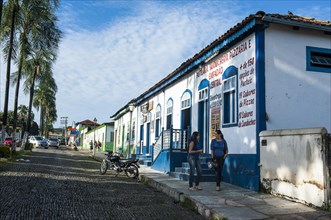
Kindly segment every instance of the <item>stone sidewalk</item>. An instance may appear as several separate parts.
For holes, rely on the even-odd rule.
[[[182,181],[143,165],[141,165],[140,172],[140,180],[172,197],[176,200],[196,209],[199,213],[207,218],[218,219],[304,219],[312,219],[327,220],[331,219],[331,212],[313,208],[303,204],[287,200],[273,195],[252,191],[233,185],[221,182],[221,191],[215,191],[215,182],[203,182],[199,184],[204,190],[194,191],[188,190],[188,182]],[[95,157],[96,161],[106,157],[103,152],[96,152]],[[92,157],[92,152],[88,152]]]

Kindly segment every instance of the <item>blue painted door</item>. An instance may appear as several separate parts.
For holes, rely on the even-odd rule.
[[[147,123],[146,132],[146,154],[149,154],[150,140],[150,123]]]
[[[140,154],[144,153],[143,152],[142,150],[144,145],[144,125],[143,123],[140,127]]]
[[[182,138],[185,140],[183,144],[184,144],[183,148],[187,148],[188,144],[188,137],[191,135],[187,133],[192,131],[192,130],[187,128],[191,128],[191,108],[186,108],[181,111],[181,129],[185,131]]]
[[[199,102],[198,107],[198,130],[200,134],[200,143],[203,147],[204,151],[204,153],[209,153],[209,138],[208,134],[209,134],[208,130],[209,126],[208,119],[208,100],[203,100]]]
[[[160,119],[156,119],[155,124],[155,137],[159,137],[160,133]]]

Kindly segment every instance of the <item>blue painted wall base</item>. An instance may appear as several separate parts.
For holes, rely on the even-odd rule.
[[[223,169],[222,175],[223,177],[223,181],[231,184],[235,185],[252,190],[257,191],[259,190],[259,174],[256,172],[257,156],[256,154],[230,154],[226,159]]]
[[[153,169],[157,170],[161,172],[168,173],[170,172],[170,154],[169,150],[162,150],[158,156],[153,163],[151,167]]]

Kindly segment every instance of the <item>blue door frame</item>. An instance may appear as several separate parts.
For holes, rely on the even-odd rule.
[[[150,150],[149,152],[150,144],[150,123],[151,122],[147,123],[146,130],[146,154],[149,154]]]

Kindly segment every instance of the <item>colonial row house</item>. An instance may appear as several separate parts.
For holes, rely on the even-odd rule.
[[[310,154],[288,152],[288,144],[279,144],[277,150],[267,148],[271,143],[265,138],[260,137],[261,132],[270,131],[280,136],[286,133],[294,136],[298,133],[305,136],[307,129],[316,128],[313,132],[320,133],[322,138],[327,138],[331,128],[331,22],[293,15],[267,14],[261,11],[255,14],[250,15],[184,63],[152,87],[132,100],[111,116],[115,123],[114,151],[139,157],[154,169],[173,175],[187,171],[187,143],[193,131],[199,131],[205,158],[210,157],[210,144],[216,129],[221,129],[229,147],[229,155],[225,162],[222,175],[224,181],[236,185],[256,191],[261,190],[264,180],[271,172],[262,177],[260,171],[268,165],[268,160],[263,165],[261,151],[275,153],[269,159],[278,161],[280,165],[272,171],[279,174],[282,169],[282,164],[287,166],[285,170],[297,165],[296,159],[306,160],[316,149],[304,148]],[[316,192],[321,194],[323,205],[330,198],[330,155],[326,150],[322,157],[322,168],[323,186],[314,183],[320,182],[319,178],[310,180],[311,187],[317,187]],[[298,175],[297,168],[290,174],[273,178],[289,182]],[[290,165],[282,162],[287,153],[290,158]],[[310,170],[311,173],[318,173],[319,168]],[[310,169],[312,164],[321,164],[311,162],[305,172]],[[208,178],[204,181],[215,181]],[[205,177],[209,175],[206,170]]]
[[[75,124],[75,129],[80,132],[79,133],[79,146],[86,150],[90,149],[90,142],[96,142],[100,141],[101,143],[101,150],[104,151],[113,151],[114,143],[114,122],[108,122],[100,124],[99,124],[94,121],[89,120],[85,120]]]

